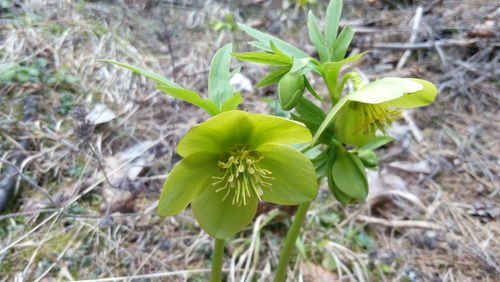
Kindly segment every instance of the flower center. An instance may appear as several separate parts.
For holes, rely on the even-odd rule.
[[[355,129],[354,134],[359,133],[361,130],[363,134],[375,134],[377,129],[386,134],[385,128],[390,125],[391,125],[393,121],[400,117],[401,111],[399,110],[393,110],[379,105],[373,104],[367,104],[358,102],[354,102],[350,105],[356,110],[358,110],[361,118],[361,122],[358,128]]]
[[[263,159],[263,156],[256,156],[255,151],[248,150],[246,146],[239,146],[229,152],[229,159],[225,162],[219,161],[218,165],[224,170],[224,174],[220,177],[215,176],[211,177],[216,180],[212,185],[217,187],[216,192],[224,191],[225,193],[223,200],[224,202],[232,193],[232,205],[246,205],[249,198],[256,196],[260,201],[265,189],[271,189],[272,184],[267,181],[275,179],[269,175],[273,174],[269,170],[258,167],[258,163]]]

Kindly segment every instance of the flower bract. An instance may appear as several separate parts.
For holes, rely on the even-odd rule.
[[[343,143],[361,146],[374,139],[378,130],[385,134],[385,128],[400,116],[401,111],[396,108],[410,108],[428,105],[434,101],[437,93],[436,87],[428,81],[417,79],[388,77],[366,84],[356,91],[344,97],[347,101],[337,114],[335,120],[335,126],[334,133],[336,138]]]
[[[317,192],[317,184],[315,171],[309,159],[288,145],[307,142],[312,138],[308,129],[299,123],[282,118],[260,114],[254,114],[236,110],[222,113],[192,128],[180,141],[176,152],[184,158],[174,168],[166,180],[159,201],[158,214],[164,216],[176,214],[182,211],[190,202],[195,217],[202,228],[214,238],[226,238],[234,234],[249,223],[255,215],[258,203],[262,200],[285,205],[295,205],[313,200]]]

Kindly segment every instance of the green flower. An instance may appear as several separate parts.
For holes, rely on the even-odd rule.
[[[344,97],[347,101],[338,112],[335,119],[335,126],[334,133],[337,139],[343,143],[361,146],[375,139],[376,133],[379,130],[385,134],[385,128],[400,116],[401,111],[394,108],[410,108],[424,106],[433,102],[437,93],[436,87],[431,83],[427,81],[418,79],[409,79],[393,77],[388,77],[369,83],[352,93]]]
[[[255,215],[258,203],[262,200],[284,205],[295,205],[313,200],[317,192],[317,182],[314,168],[310,161],[302,154],[285,144],[303,143],[312,140],[309,130],[301,124],[282,118],[234,110],[222,113],[196,126],[187,133],[178,144],[177,151],[183,158],[174,168],[166,180],[159,200],[158,215],[165,216],[180,213],[190,202],[195,217],[202,228],[214,238],[226,238],[234,234],[249,223]]]

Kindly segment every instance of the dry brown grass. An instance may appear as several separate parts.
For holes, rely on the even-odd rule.
[[[160,73],[191,89],[204,92],[210,58],[217,47],[233,39],[240,50],[247,49],[242,32],[212,32],[206,24],[239,7],[244,18],[263,29],[280,30],[280,36],[300,45],[308,44],[303,26],[304,16],[300,9],[277,10],[264,3],[231,6],[210,1],[172,3],[165,1],[106,1],[84,2],[27,0],[9,10],[17,16],[0,24],[0,61],[32,66],[40,57],[47,60],[46,72],[64,70],[65,74],[78,77],[79,81],[66,85],[62,79],[50,84],[47,80],[3,83],[0,89],[0,160],[9,160],[15,152],[23,151],[27,157],[18,166],[25,176],[17,181],[17,193],[10,206],[0,217],[0,277],[5,281],[38,281],[98,279],[102,281],[202,281],[207,279],[210,266],[211,239],[197,227],[188,209],[181,215],[165,218],[156,217],[156,200],[164,179],[178,158],[174,152],[175,144],[184,133],[207,116],[192,106],[174,100],[154,90],[152,82],[131,72],[97,61],[102,58],[116,59]],[[440,93],[435,105],[409,112],[399,127],[401,138],[380,152],[382,163],[372,188],[374,196],[364,204],[343,208],[333,201],[324,186],[311,209],[301,237],[298,258],[289,270],[289,276],[298,281],[342,280],[347,281],[496,281],[500,270],[498,209],[498,139],[498,31],[488,29],[489,21],[498,19],[498,9],[488,1],[423,1],[424,13],[410,43],[412,19],[418,6],[400,1],[356,1],[346,1],[345,24],[351,24],[358,32],[352,52],[371,50],[358,69],[370,78],[392,75],[424,77],[439,85]],[[290,222],[276,209],[258,215],[253,224],[231,240],[226,249],[225,267],[228,281],[268,281],[277,262],[280,241]],[[84,140],[75,136],[74,125],[79,122],[69,117],[67,110],[79,104],[91,110],[98,104],[105,104],[117,117],[101,125]],[[413,49],[401,70],[396,68],[407,45],[459,38],[464,45],[438,45]],[[260,90],[246,94],[245,110],[269,112],[269,106],[260,99],[267,94]],[[34,97],[38,108],[33,121],[22,122],[23,106],[27,97]],[[396,161],[428,164],[431,173],[398,169]],[[243,73],[255,81],[262,77],[264,68],[245,63]],[[23,149],[19,141],[30,140],[31,148]],[[322,4],[312,7],[322,14]],[[0,161],[0,172],[8,164]],[[269,19],[279,19],[279,27]],[[392,8],[379,9],[384,3]]]

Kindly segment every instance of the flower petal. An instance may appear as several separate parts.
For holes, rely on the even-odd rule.
[[[217,158],[215,154],[207,154],[200,153],[191,155],[178,162],[170,173],[165,182],[160,197],[158,208],[158,214],[162,216],[166,216],[180,213],[199,192],[206,188],[210,188],[213,181],[212,176],[216,174],[219,169],[217,162]]]
[[[302,124],[298,122],[279,117],[260,114],[249,114],[254,128],[252,134],[248,140],[247,144],[257,147],[268,143],[277,144],[292,144],[309,142],[312,138],[310,131]]]
[[[263,188],[263,192],[262,200],[284,205],[295,205],[311,201],[316,197],[318,186],[315,170],[310,160],[302,154],[291,147],[280,145],[267,145],[256,149],[262,154],[263,158],[258,164],[259,167],[268,170],[273,174],[269,175],[275,179],[267,181],[272,184],[271,189]]]
[[[252,130],[252,124],[249,118],[249,114],[243,111],[234,110],[221,113],[194,127],[181,139],[177,147],[177,153],[183,157],[200,152],[206,152],[221,153],[232,147],[245,142],[251,134]]]
[[[416,92],[421,90],[425,87],[422,84],[410,79],[401,78],[395,77],[387,77],[367,84],[360,89],[350,94],[349,95],[349,100],[361,102],[371,104],[377,104],[388,101],[396,99],[404,95],[404,94]]]
[[[353,104],[354,102],[348,101],[339,111],[335,119],[334,135],[336,139],[340,141],[345,144],[355,145],[359,147],[367,143],[375,138],[374,132],[365,131],[361,126],[363,125],[365,117],[364,116],[364,112],[356,110]]]
[[[437,89],[435,85],[427,81],[419,79],[407,79],[419,83],[423,86],[423,89],[403,96],[394,100],[384,102],[384,106],[388,107],[399,108],[411,108],[423,106],[427,105],[431,103],[435,100],[437,93]]]
[[[254,217],[256,213],[258,200],[255,196],[248,199],[247,205],[237,206],[239,205],[233,205],[230,198],[223,201],[225,195],[224,191],[218,192],[214,191],[217,189],[213,188],[211,189],[206,189],[199,195],[193,199],[191,206],[195,217],[201,227],[212,237],[222,239],[232,236],[248,224]]]

